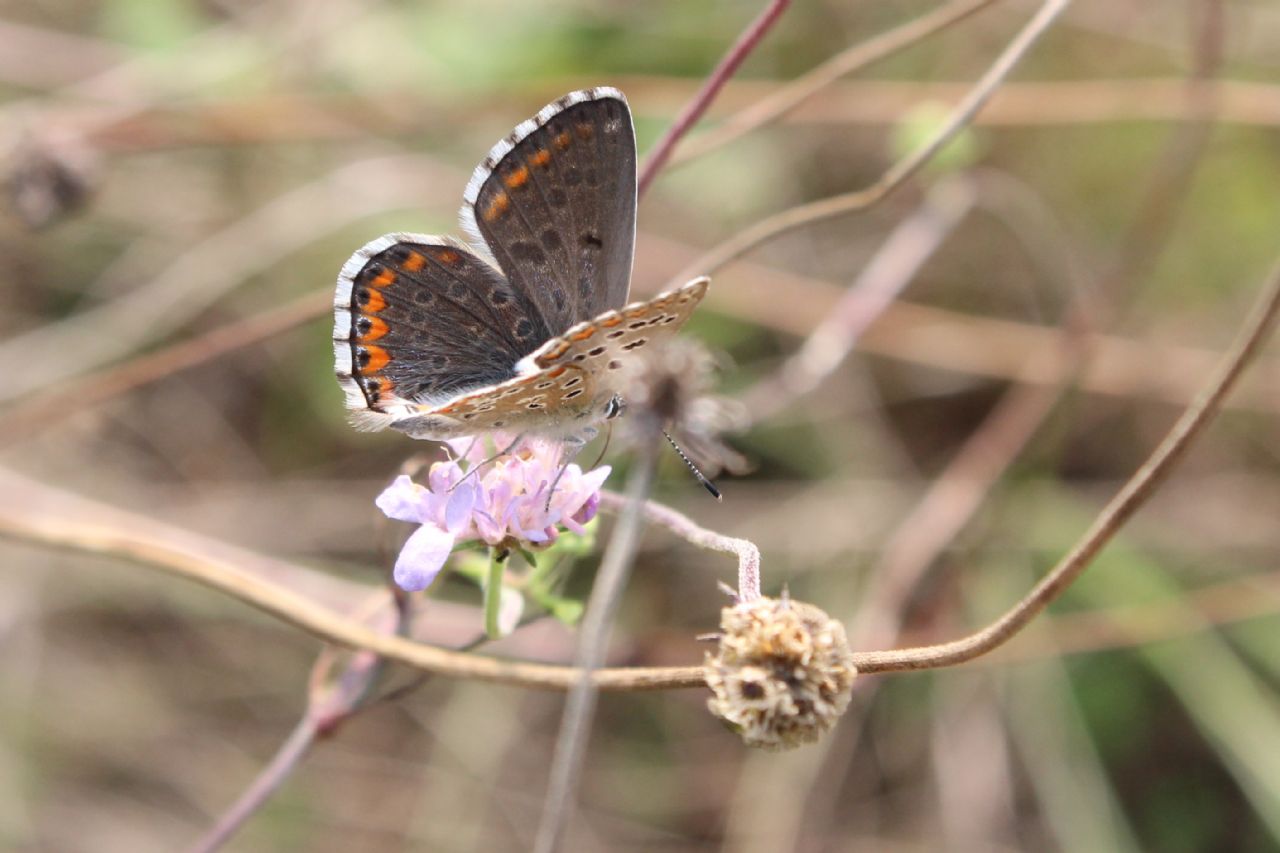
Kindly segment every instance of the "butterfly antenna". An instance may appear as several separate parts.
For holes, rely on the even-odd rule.
[[[676,452],[685,463],[697,481],[714,497],[718,500],[722,500],[722,494],[714,484],[707,478],[702,473],[695,464],[685,453],[676,442],[669,433],[663,430],[663,434]]]
[[[607,451],[611,441],[613,426],[612,421],[606,425],[605,440],[597,457],[591,467],[594,468],[598,467],[602,461]]]
[[[550,511],[551,501],[557,486],[569,467],[584,445],[580,443],[571,443],[567,442],[561,445],[561,463],[558,471],[549,488],[544,507],[544,511]]]

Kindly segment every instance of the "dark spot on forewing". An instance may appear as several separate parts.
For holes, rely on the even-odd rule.
[[[511,244],[511,251],[512,257],[519,261],[531,263],[542,263],[547,259],[542,249],[532,242],[524,241],[517,241]]]
[[[554,251],[563,248],[563,241],[558,231],[554,229],[545,229],[540,236],[542,244],[547,250]]]

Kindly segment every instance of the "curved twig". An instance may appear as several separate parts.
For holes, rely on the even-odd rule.
[[[697,93],[647,155],[637,180],[637,195],[642,197],[667,161],[676,145],[705,112],[718,93],[790,4],[791,0],[772,0],[769,4],[741,35],[704,82]]]
[[[574,667],[525,663],[448,650],[375,631],[282,585],[250,574],[222,555],[195,551],[166,538],[86,520],[68,514],[54,515],[27,506],[30,490],[26,482],[7,474],[5,488],[0,489],[0,536],[21,541],[122,559],[156,568],[218,590],[324,640],[349,649],[369,651],[393,661],[440,675],[565,691],[577,681],[579,673]],[[591,679],[600,690],[645,690],[697,686],[702,683],[701,667],[598,669]]]
[[[682,165],[730,143],[786,114],[838,79],[887,58],[992,5],[997,0],[954,0],[895,28],[853,45],[727,119],[712,130],[690,139],[676,151],[671,160],[672,168]]]
[[[767,218],[744,230],[705,254],[672,278],[668,288],[698,275],[708,275],[745,254],[767,240],[812,223],[869,207],[890,194],[927,163],[971,122],[1011,71],[1068,5],[1071,0],[1046,0],[1037,12],[951,112],[941,128],[921,147],[893,165],[872,185],[863,189],[799,206]]]
[[[1276,265],[1260,300],[1199,398],[1184,412],[1155,451],[1098,516],[1084,536],[1024,598],[990,625],[968,636],[943,644],[858,655],[858,669],[863,672],[881,672],[942,667],[963,663],[999,647],[1048,606],[1088,567],[1092,560],[1138,509],[1150,498],[1156,488],[1221,408],[1224,399],[1265,341],[1280,311],[1280,264]]]
[[[55,516],[32,507],[26,482],[11,476],[22,485],[0,491],[0,535],[17,540],[131,560],[152,566],[220,590],[336,645],[373,652],[395,661],[443,675],[550,689],[567,689],[581,677],[576,668],[508,661],[445,650],[393,636],[381,635],[279,585],[248,574],[228,560],[183,548],[163,539],[63,515]],[[1223,401],[1249,362],[1259,351],[1280,310],[1280,264],[1255,309],[1202,395],[1187,409],[1158,448],[1104,510],[1083,537],[1040,584],[1006,614],[982,630],[953,642],[925,647],[855,654],[854,663],[862,672],[882,672],[940,667],[962,663],[996,648],[1013,636],[1074,580],[1118,530],[1150,498],[1155,488],[1222,407]],[[665,668],[599,669],[591,676],[601,690],[647,690],[698,686],[703,683],[700,666]]]
[[[644,503],[644,515],[649,522],[666,528],[674,534],[697,547],[736,555],[739,561],[736,596],[739,601],[750,601],[761,597],[760,554],[756,545],[749,540],[727,536],[700,526],[686,516],[673,509],[650,499]],[[617,511],[625,505],[625,498],[615,493],[601,491],[601,505]]]
[[[223,591],[327,641],[349,648],[368,650],[395,661],[443,675],[550,689],[567,689],[579,679],[576,668],[510,661],[444,650],[370,630],[279,585],[251,576],[230,562],[211,555],[195,553],[158,538],[62,516],[56,518],[32,508],[17,489],[5,489],[12,497],[0,498],[0,535],[13,539],[137,561]],[[1103,511],[1084,536],[1039,585],[1006,614],[979,632],[952,642],[925,647],[855,654],[854,663],[862,672],[883,672],[949,666],[967,661],[1003,644],[1061,593],[1084,569],[1123,524],[1149,499],[1158,484],[1208,424],[1251,359],[1258,353],[1280,309],[1280,268],[1278,264],[1258,305],[1202,395],[1188,408],[1159,447]],[[591,676],[601,690],[648,690],[698,686],[703,683],[700,666],[665,668],[599,669]]]

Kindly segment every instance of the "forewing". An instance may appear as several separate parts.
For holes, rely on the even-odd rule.
[[[615,387],[609,376],[625,367],[628,361],[645,349],[675,334],[688,319],[707,291],[709,279],[702,277],[689,282],[681,287],[658,295],[649,300],[630,304],[619,310],[610,310],[591,320],[574,326],[560,336],[553,338],[524,360],[518,367],[522,372],[529,367],[546,370],[562,366],[577,367],[598,378],[598,384],[607,388]]]
[[[342,268],[335,293],[334,353],[336,373],[358,425],[377,430],[420,403],[434,406],[470,390],[498,384],[516,375],[516,362],[550,335],[539,314],[499,271],[458,241],[445,237],[397,233],[378,238],[357,251]]]
[[[630,110],[621,91],[603,87],[569,93],[521,124],[494,148],[476,170],[466,190],[461,215],[463,228],[483,241],[511,282],[534,306],[553,335],[626,303],[632,266],[636,207],[636,146]]]
[[[564,335],[550,340],[518,364],[519,375],[496,386],[481,389],[419,414],[449,416],[476,430],[512,428],[531,429],[539,421],[560,426],[597,416],[589,406],[602,391],[618,389],[613,377],[645,348],[673,335],[682,326],[705,295],[710,280],[699,278],[647,301],[630,304],[619,310],[610,310],[587,322],[575,325]]]

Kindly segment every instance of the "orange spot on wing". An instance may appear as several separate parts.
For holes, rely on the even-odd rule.
[[[600,321],[600,325],[608,328],[612,328],[622,323],[622,316],[615,315]]]
[[[509,189],[517,189],[523,186],[527,183],[529,176],[529,172],[526,167],[521,166],[505,177],[504,182]]]
[[[421,253],[415,252],[410,252],[404,261],[402,265],[405,270],[412,272],[416,272],[422,269],[426,264],[426,259]]]
[[[538,149],[529,159],[529,163],[537,167],[544,168],[548,165],[551,159],[551,153],[545,149]]]
[[[552,370],[547,374],[548,378],[554,379],[562,375],[568,370],[568,366],[561,366]]]
[[[555,350],[545,355],[544,358],[549,361],[553,361],[563,356],[570,347],[569,342],[562,342]]]
[[[557,148],[561,150],[566,150],[570,145],[572,138],[569,132],[564,131],[554,137],[554,142]]]
[[[381,319],[376,317],[366,317],[369,322],[369,330],[359,336],[359,341],[364,342],[375,341],[386,335],[389,331],[389,327],[387,323]]]
[[[450,265],[456,264],[461,258],[460,254],[455,250],[448,248],[438,250],[435,254],[435,258],[442,263]]]
[[[388,269],[383,269],[381,273],[371,280],[369,284],[374,287],[385,287],[395,283],[397,278],[396,273]]]
[[[492,222],[504,214],[508,209],[510,205],[510,200],[506,193],[497,193],[490,201],[483,214],[485,221]]]
[[[386,300],[381,291],[375,290],[367,290],[368,297],[363,304],[362,310],[369,313],[378,313],[386,307]]]
[[[596,329],[594,326],[590,326],[575,334],[570,336],[570,339],[574,341],[584,341],[592,337],[596,333]]]
[[[366,373],[377,373],[389,363],[391,359],[386,350],[379,346],[370,345],[363,348],[368,354],[368,360],[360,369]]]

